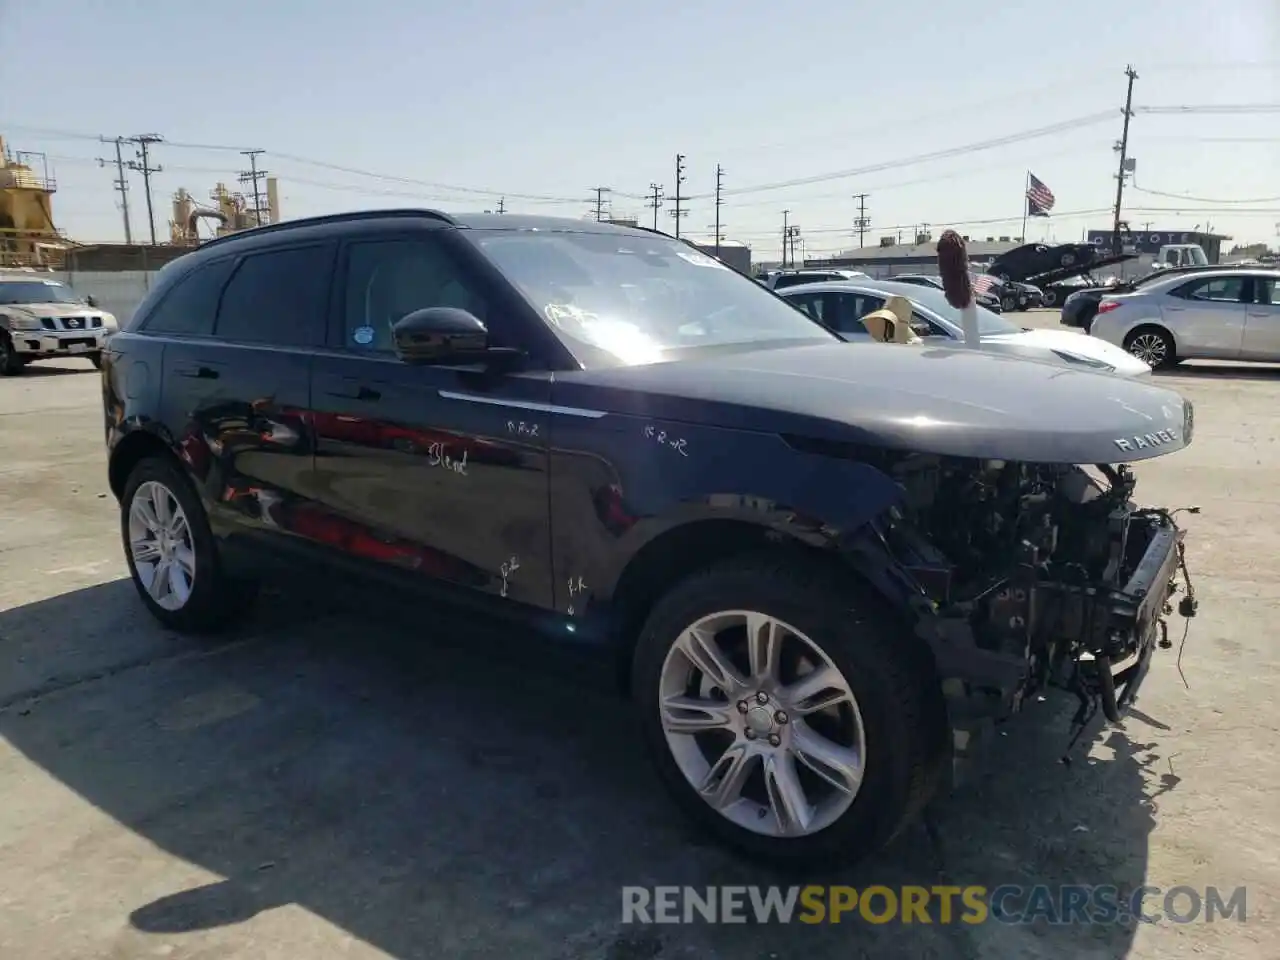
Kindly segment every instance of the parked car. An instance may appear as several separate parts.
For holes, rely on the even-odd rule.
[[[834,280],[866,278],[868,275],[862,272],[842,269],[814,270],[795,270],[779,271],[769,275],[765,280],[765,284],[768,289],[777,290],[797,285]]]
[[[28,363],[39,360],[80,356],[98,366],[103,342],[118,326],[113,314],[98,309],[61,282],[29,274],[11,273],[0,275],[0,377],[19,374]]]
[[[902,274],[891,277],[893,282],[924,286],[939,290],[944,289],[941,280],[938,276],[918,274]],[[975,291],[975,298],[978,304],[994,313],[1001,313],[1003,309],[999,297],[993,293]]]
[[[948,303],[943,292],[932,288],[888,281],[862,280],[810,285],[784,291],[779,294],[849,341],[870,340],[860,318],[885,306],[889,296],[905,296],[913,306],[913,330],[927,341],[963,341],[963,334],[958,311]],[[1149,376],[1151,368],[1122,349],[1063,331],[1023,328],[982,308],[978,308],[981,342],[985,350],[1131,377]]]
[[[601,652],[631,695],[659,776],[679,806],[717,837],[757,857],[793,863],[860,856],[882,845],[922,810],[984,730],[1036,701],[1050,678],[1114,720],[1131,703],[1157,645],[1183,539],[1168,512],[1135,507],[1130,463],[1175,452],[1192,442],[1192,404],[1160,386],[966,348],[848,344],[789,304],[687,243],[650,231],[582,220],[393,210],[291,220],[214,239],[164,268],[138,311],[108,343],[102,371],[110,488],[119,502],[124,553],[142,604],[173,630],[211,630],[242,611],[259,577],[292,578],[314,592],[333,582],[374,610],[396,589],[492,614]],[[424,605],[424,641],[439,616]]]
[[[1165,271],[1133,290],[1111,292],[1101,299],[1090,329],[1091,336],[1122,347],[1157,369],[1189,359],[1209,359],[1280,362],[1280,270],[1220,267],[1193,271]]]
[[[1044,296],[1040,288],[1030,284],[1014,281],[1004,281],[998,289],[1003,309],[1007,312],[1037,308],[1044,304]]]
[[[1063,268],[1082,267],[1098,259],[1098,248],[1088,243],[1072,243],[1053,245],[1034,243],[1025,244],[994,258],[986,272],[1006,280],[1022,281]]]

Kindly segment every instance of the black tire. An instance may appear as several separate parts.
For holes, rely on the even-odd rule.
[[[1153,370],[1172,368],[1179,362],[1174,341],[1171,334],[1160,326],[1147,324],[1136,328],[1126,335],[1123,345],[1127,351],[1149,363]],[[1152,362],[1139,347],[1140,343],[1149,342],[1149,338],[1154,338],[1162,347],[1162,356],[1157,362]]]
[[[939,787],[950,740],[933,666],[918,654],[904,627],[886,606],[858,583],[835,577],[789,555],[751,555],[723,562],[685,579],[656,603],[642,631],[633,658],[632,693],[638,708],[646,746],[660,777],[676,804],[695,822],[729,846],[753,858],[780,865],[808,866],[861,859],[885,845],[920,813]],[[723,817],[699,796],[677,764],[668,746],[657,706],[662,666],[669,651],[686,627],[712,612],[737,609],[761,612],[785,621],[815,641],[843,674],[857,700],[866,740],[865,777],[849,808],[826,828],[805,836],[784,839],[753,832]]]
[[[1006,295],[1001,298],[1002,311],[1007,312],[1013,312],[1017,310],[1018,306],[1016,297],[1012,295]]]
[[[95,352],[88,354],[88,358],[94,368],[100,370],[102,365],[102,358],[100,352]]]
[[[229,579],[224,572],[203,505],[178,465],[167,457],[155,456],[140,461],[129,475],[121,499],[121,537],[130,573],[141,599],[153,616],[168,628],[185,633],[210,633],[225,627],[245,612],[253,597],[253,585]],[[156,603],[140,579],[130,545],[129,526],[130,509],[139,487],[149,481],[162,484],[178,502],[186,516],[196,558],[196,573],[190,596],[185,605],[176,610],[168,610]]]
[[[1066,268],[1073,266],[1076,262],[1076,257],[1074,253],[1070,252],[1064,252],[1060,258],[1060,263],[1061,267]]]
[[[1043,297],[1043,307],[1054,307],[1057,303],[1057,296],[1055,292],[1051,290],[1045,290]]]
[[[0,376],[15,376],[21,372],[25,364],[17,353],[7,332],[0,330]]]

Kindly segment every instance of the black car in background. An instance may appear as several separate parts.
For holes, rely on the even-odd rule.
[[[530,652],[542,637],[598,653],[611,669],[594,681],[627,691],[658,776],[678,805],[713,835],[757,857],[794,864],[857,857],[882,846],[923,810],[982,736],[1056,684],[1115,721],[1132,701],[1160,638],[1184,539],[1167,511],[1136,506],[1131,462],[1172,454],[1191,442],[1192,405],[1160,386],[967,347],[849,344],[770,291],[687,243],[650,230],[559,218],[388,210],[291,220],[214,239],[166,266],[125,328],[109,340],[102,367],[109,486],[119,504],[122,544],[141,603],[170,629],[211,631],[245,609],[259,579],[282,579],[311,592],[338,588],[372,614],[401,592],[416,597],[423,644],[450,630],[445,607],[501,619]],[[574,698],[578,723],[597,723],[595,692]],[[545,817],[575,815],[548,800]],[[442,749],[426,728],[421,749]]]
[[[1037,243],[1023,245],[995,258],[986,272],[1003,280],[1024,281],[1049,272],[1066,268],[1083,267],[1094,262],[1098,257],[1098,248],[1088,243],[1071,243],[1055,245]]]

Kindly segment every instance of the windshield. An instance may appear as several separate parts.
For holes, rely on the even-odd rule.
[[[959,330],[961,326],[960,311],[949,304],[943,291],[933,287],[895,284],[884,284],[888,293],[897,293],[919,304]],[[1020,333],[1023,329],[981,306],[977,306],[979,334],[983,336]]]
[[[540,313],[559,338],[584,364],[627,365],[674,359],[696,349],[748,345],[773,346],[836,341],[833,334],[755,282],[681,242],[659,236],[606,233],[502,231],[467,231],[471,238]]]
[[[36,303],[82,303],[81,299],[69,288],[55,281],[20,281],[12,282],[0,282],[0,304],[13,305]]]

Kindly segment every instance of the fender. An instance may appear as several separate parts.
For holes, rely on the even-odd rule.
[[[586,604],[612,601],[626,567],[649,545],[672,530],[707,521],[728,521],[746,524],[816,546],[835,546],[901,501],[902,493],[896,482],[872,464],[795,450],[779,435],[611,414],[588,425],[558,422],[553,427],[550,455],[550,498],[556,609],[577,614]]]

